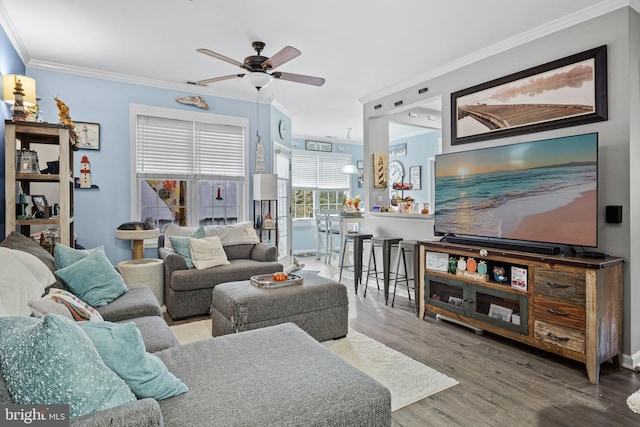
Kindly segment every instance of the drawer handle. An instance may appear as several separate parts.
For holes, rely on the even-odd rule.
[[[557,336],[550,332],[548,334],[547,332],[547,337],[551,339],[552,340],[560,342],[565,342],[569,341],[569,338],[567,337],[561,337]]]
[[[551,308],[547,308],[547,311],[552,314],[562,316],[570,316],[570,313],[562,311],[555,310]]]
[[[545,283],[550,286],[556,288],[567,288],[571,286],[567,284],[560,284],[548,281]]]

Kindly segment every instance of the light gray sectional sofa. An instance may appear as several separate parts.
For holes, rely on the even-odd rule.
[[[188,392],[159,401],[148,398],[71,419],[71,425],[95,427],[112,426],[191,426],[387,426],[391,425],[391,403],[388,389],[341,359],[294,324],[288,323],[200,341],[181,346],[162,317],[160,307],[151,290],[144,285],[128,285],[129,291],[99,309],[104,319],[119,322],[134,322],[140,331],[147,351],[156,354],[171,372],[189,388]],[[0,374],[0,404],[14,404],[3,378]],[[49,266],[54,265],[45,253],[36,252],[38,257]],[[21,242],[16,249],[34,252],[34,247],[20,248]]]

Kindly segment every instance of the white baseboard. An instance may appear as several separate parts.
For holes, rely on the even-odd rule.
[[[628,355],[624,354],[622,356],[622,366],[627,369],[636,370],[636,367],[640,367],[640,351],[632,355]]]

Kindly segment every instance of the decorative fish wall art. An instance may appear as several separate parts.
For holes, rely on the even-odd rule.
[[[210,109],[203,97],[197,96],[191,96],[189,97],[177,97],[175,98],[177,102],[188,105],[193,105],[199,108],[201,108],[206,110]]]

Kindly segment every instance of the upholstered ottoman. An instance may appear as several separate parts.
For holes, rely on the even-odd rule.
[[[304,280],[303,284],[269,289],[258,288],[248,281],[239,281],[220,284],[214,288],[211,312],[213,337],[289,322],[294,323],[318,341],[340,338],[346,336],[348,331],[348,300],[346,288],[343,284],[314,274],[307,274],[302,276]]]

